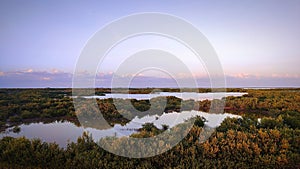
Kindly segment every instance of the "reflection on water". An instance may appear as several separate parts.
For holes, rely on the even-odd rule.
[[[96,129],[92,128],[85,128],[82,126],[79,127],[74,124],[70,122],[55,122],[46,124],[42,123],[32,123],[28,125],[23,124],[19,126],[22,130],[18,133],[13,133],[9,127],[5,132],[0,134],[0,138],[6,136],[19,137],[24,136],[30,139],[35,138],[39,138],[43,141],[48,142],[54,142],[58,143],[62,147],[66,147],[68,142],[76,142],[78,137],[80,137],[84,131],[88,131],[93,137],[95,141],[96,141],[103,137],[110,136],[118,136],[116,137],[124,136],[128,136],[137,131],[135,131],[143,126],[141,125],[147,122],[154,123],[159,129],[164,124],[168,125],[169,127],[173,127],[178,124],[183,122],[188,119],[197,115],[204,117],[208,122],[205,123],[206,126],[212,127],[216,127],[227,117],[241,117],[239,116],[226,113],[224,114],[214,114],[206,113],[198,111],[184,111],[179,113],[175,112],[171,113],[165,113],[160,116],[156,115],[150,116],[145,116],[141,118],[136,117],[124,126],[117,124],[113,127],[109,129],[101,130]]]
[[[192,99],[197,101],[201,101],[206,99],[210,100],[215,99],[222,99],[222,97],[233,96],[242,96],[248,93],[234,92],[229,92],[223,93],[225,92],[207,93],[185,92],[158,92],[160,93],[142,94],[122,94],[120,93],[106,94],[103,96],[86,96],[83,98],[91,98],[106,99],[110,98],[121,99],[131,99],[144,100],[148,100],[156,97],[165,96],[173,96],[186,100]]]

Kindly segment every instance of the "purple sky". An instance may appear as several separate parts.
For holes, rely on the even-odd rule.
[[[300,0],[245,0],[241,1],[235,0],[215,1],[176,1],[172,0],[158,1],[61,1],[29,1],[2,0],[0,6],[0,87],[72,87],[72,75],[78,58],[82,49],[90,37],[107,23],[127,15],[140,12],[159,12],[168,13],[185,19],[197,27],[208,39],[217,52],[226,76],[228,87],[293,86],[300,86],[300,21]],[[145,37],[130,41],[118,47],[110,53],[99,69],[101,76],[97,76],[96,85],[102,87],[109,87],[111,77],[114,70],[122,61],[131,48],[152,45],[149,40],[159,45],[173,46],[182,53],[181,58],[186,60],[197,79],[199,86],[209,87],[209,82],[203,67],[189,58],[184,50],[179,50],[180,45],[153,37]],[[141,87],[155,86],[174,87],[174,82],[170,79],[153,74],[152,73],[137,77],[134,86]],[[181,76],[177,78],[192,78]],[[146,77],[152,74],[153,78]]]

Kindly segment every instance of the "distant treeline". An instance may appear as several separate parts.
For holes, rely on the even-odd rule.
[[[116,92],[120,93],[141,94],[148,94],[154,92],[194,92],[205,93],[214,91],[216,92],[220,91],[235,92],[246,92],[247,90],[248,89],[238,88],[233,88],[221,89],[215,88],[217,89],[205,88],[112,88],[114,89],[108,88],[75,88],[78,90],[86,90],[84,89],[94,90],[96,95],[100,95],[108,93],[112,93],[112,90],[115,94]],[[5,93],[9,90],[11,93],[20,92],[26,90],[33,90],[41,92],[45,92],[49,94],[47,95],[50,97],[65,96],[63,95],[71,96],[72,94],[72,88],[2,88],[1,90],[0,88],[0,93]]]

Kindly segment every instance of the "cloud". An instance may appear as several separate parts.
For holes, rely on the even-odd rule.
[[[49,77],[43,77],[42,80],[46,80],[47,81],[52,79]]]
[[[28,69],[23,72],[29,73],[33,72],[33,69]]]
[[[132,75],[125,76],[117,75],[111,72],[106,73],[99,73],[96,75],[95,82],[90,84],[95,84],[96,87],[112,87],[112,82],[114,82],[114,87],[127,87],[129,80],[130,82],[130,87],[190,87],[192,80],[196,80],[198,84],[198,87],[206,88],[211,86],[209,77],[205,76],[198,76],[194,77],[180,76],[173,78],[165,76],[166,77],[152,76],[140,74],[136,76]],[[73,74],[54,69],[49,71],[38,71],[31,69],[24,71],[0,72],[0,87],[4,88],[31,87],[72,87]],[[275,74],[268,76],[260,76],[243,73],[238,74],[226,75],[226,79],[227,87],[296,87],[300,87],[300,76],[296,74]],[[83,76],[82,80],[83,79],[92,80],[95,76],[86,72],[80,72],[80,77]],[[181,86],[178,85],[179,81]],[[114,81],[111,80],[114,78]]]
[[[255,74],[257,75],[246,73],[238,73],[234,74],[227,74],[224,76],[232,78],[247,79],[259,79],[265,77],[260,75]]]
[[[299,78],[300,76],[297,74],[272,74],[271,77],[276,78]]]
[[[64,72],[57,69],[51,69],[50,73],[56,74],[58,73],[62,73]]]
[[[280,74],[267,76],[268,75],[245,75],[241,74],[243,75],[230,75],[226,76],[226,80],[228,88],[229,87],[299,87],[300,85],[300,77],[295,75]]]
[[[71,87],[72,85],[72,74],[70,73],[63,72],[61,71],[54,73],[50,71],[34,71],[33,69],[29,69],[25,71],[16,71],[4,72],[2,73],[6,75],[4,76],[0,76],[0,87],[5,88],[10,88],[29,87]]]

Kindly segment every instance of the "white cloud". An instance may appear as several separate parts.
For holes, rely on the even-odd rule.
[[[60,73],[63,72],[57,69],[52,69],[50,72],[54,74]]]
[[[300,76],[297,74],[272,74],[271,77],[276,78],[299,78]]]
[[[33,69],[28,69],[23,72],[29,73],[32,73],[33,71]]]
[[[43,76],[42,80],[48,81],[52,79],[49,77],[44,77]]]

